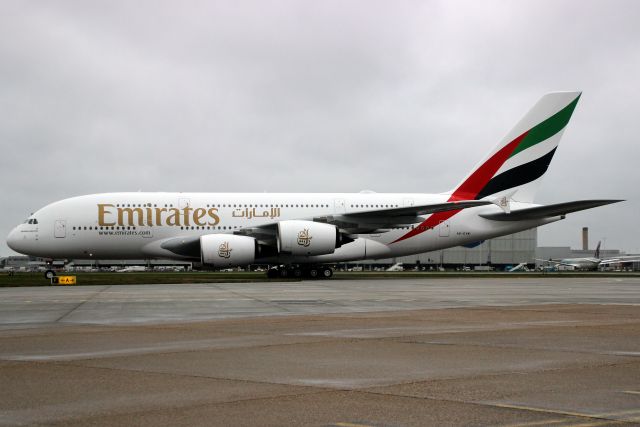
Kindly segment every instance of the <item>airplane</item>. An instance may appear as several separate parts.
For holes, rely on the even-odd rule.
[[[74,197],[52,203],[40,209],[11,231],[7,238],[7,245],[17,252],[50,259],[170,259],[196,262],[207,268],[219,269],[252,264],[270,265],[268,277],[295,277],[330,278],[333,274],[332,265],[339,262],[398,257],[476,243],[558,221],[570,213],[618,202],[623,200],[582,200],[546,205],[533,204],[537,188],[551,161],[563,133],[581,96],[581,92],[555,92],[544,95],[497,145],[451,191],[435,194],[411,193],[202,193],[134,192],[94,194]],[[47,271],[47,278],[55,273]]]
[[[560,265],[572,268],[576,270],[597,270],[597,269],[601,262],[600,255],[600,246],[601,242],[599,240],[593,257],[569,258],[561,259],[559,260],[555,259],[551,259],[547,260],[537,259],[537,261],[541,261],[553,264],[556,266],[560,266]]]
[[[640,256],[625,256],[627,255],[609,258],[600,258],[600,247],[601,243],[599,240],[593,257],[571,258],[567,258],[559,260],[551,259],[547,260],[539,259],[536,260],[553,264],[556,266],[562,265],[578,270],[590,271],[597,270],[601,267],[609,266],[617,264],[623,264],[627,263],[640,262]]]

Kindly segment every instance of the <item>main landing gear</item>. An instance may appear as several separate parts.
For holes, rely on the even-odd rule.
[[[329,266],[278,266],[267,270],[267,277],[272,279],[279,278],[299,278],[322,279],[330,279],[333,275],[333,270]]]

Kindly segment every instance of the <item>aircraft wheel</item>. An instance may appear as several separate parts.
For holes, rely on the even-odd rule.
[[[279,276],[282,278],[287,278],[289,276],[289,272],[287,268],[283,268],[279,270]]]
[[[301,278],[303,274],[302,270],[299,268],[294,268],[291,273],[292,276],[296,278]]]
[[[267,277],[271,279],[277,278],[280,276],[279,271],[278,269],[273,268],[268,270],[267,271]]]
[[[317,268],[313,267],[315,268],[310,268],[308,272],[309,277],[313,279],[317,279],[319,277],[320,273],[320,272]]]
[[[324,267],[321,271],[321,275],[323,279],[327,279],[331,278],[333,274],[333,270],[332,269],[328,267]]]
[[[55,271],[49,269],[45,271],[44,276],[47,280],[49,280],[56,275]]]

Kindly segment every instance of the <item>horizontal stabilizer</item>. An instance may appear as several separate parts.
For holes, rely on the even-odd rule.
[[[569,213],[580,211],[605,205],[620,202],[625,200],[581,200],[556,204],[510,211],[510,213],[500,212],[484,214],[480,214],[481,217],[496,221],[513,221],[532,220],[565,215]]]

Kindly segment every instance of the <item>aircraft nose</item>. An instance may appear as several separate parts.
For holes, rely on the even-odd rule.
[[[20,249],[20,234],[16,226],[9,234],[7,237],[6,242],[9,247],[13,250],[17,252],[21,252]]]

